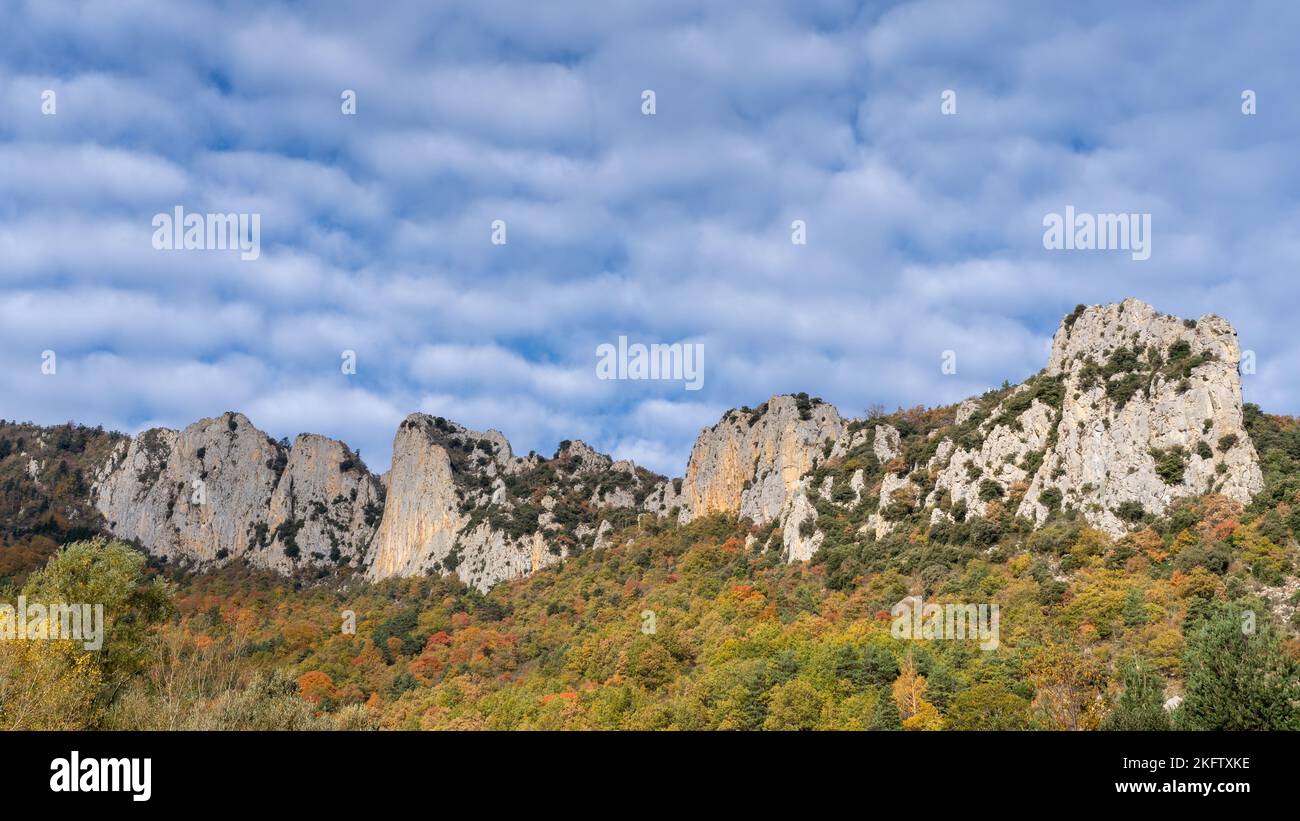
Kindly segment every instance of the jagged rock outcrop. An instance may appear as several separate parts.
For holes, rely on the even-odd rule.
[[[92,487],[93,501],[114,534],[137,541],[155,555],[202,565],[242,557],[254,565],[287,571],[298,565],[362,561],[382,504],[382,487],[343,443],[317,436],[301,436],[291,448],[256,429],[243,414],[231,413],[198,421],[181,431],[156,427],[117,445],[101,468]]]
[[[635,511],[662,480],[627,461],[615,461],[578,440],[562,442],[554,458],[514,457],[506,438],[494,431],[479,433],[439,417],[413,413],[401,425],[395,439],[383,520],[374,539],[368,576],[373,579],[455,571],[465,582],[485,590],[500,580],[527,574],[559,560],[574,550],[597,547],[612,528],[608,518],[620,510],[627,515],[620,522],[635,521]]]
[[[818,515],[815,505],[808,499],[808,489],[809,477],[801,480],[782,513],[781,537],[787,559],[791,561],[808,560],[815,554],[825,536],[814,527]]]
[[[340,441],[313,434],[302,434],[297,437],[288,452],[283,471],[270,500],[265,545],[271,548],[268,555],[276,558],[270,565],[284,572],[303,562],[314,563],[365,562],[372,537],[383,513],[385,492],[382,483],[368,471],[358,456]]]
[[[292,445],[271,439],[236,412],[196,422],[183,430],[153,429],[117,444],[98,471],[92,490],[93,502],[113,534],[136,541],[155,555],[204,567],[238,558],[285,573],[310,565],[351,564],[373,579],[455,571],[468,583],[485,590],[498,581],[532,572],[577,550],[605,545],[615,524],[629,524],[663,480],[627,461],[615,461],[579,441],[564,442],[553,459],[514,456],[506,438],[497,431],[476,432],[439,417],[414,413],[402,423],[395,437],[391,470],[376,477],[344,443],[313,434],[301,434]]]
[[[1055,410],[1035,396],[1025,411],[1006,423],[991,421],[979,429],[984,439],[976,448],[956,447],[950,439],[942,439],[941,446],[950,451],[945,462],[932,462],[932,466],[944,464],[927,499],[928,506],[935,507],[942,500],[945,508],[956,506],[971,515],[985,515],[988,503],[1003,500],[1017,482],[1027,482],[1040,467],[1038,456],[1042,454],[1057,422]],[[1018,397],[1031,389],[1022,384],[1003,402],[994,409],[990,419],[1000,420],[1008,407],[1014,407]]]
[[[1077,510],[1092,524],[1117,536],[1139,525],[1147,514],[1161,515],[1175,498],[1214,492],[1245,503],[1264,486],[1258,458],[1244,426],[1235,330],[1218,316],[1187,320],[1162,314],[1137,299],[1109,306],[1082,306],[1061,322],[1046,369],[1020,385],[961,402],[948,422],[904,444],[893,427],[852,422],[833,450],[828,465],[863,456],[868,448],[882,466],[871,508],[858,532],[880,538],[893,529],[893,521],[909,514],[918,504],[931,524],[990,515],[994,504],[1040,524],[1056,509],[1067,507]],[[805,556],[821,532],[784,527],[787,556],[793,560]],[[794,504],[785,513],[806,522],[816,519],[816,512]]]
[[[1130,299],[1115,305],[1089,307],[1066,318],[1055,336],[1045,375],[1064,384],[1063,406],[1056,434],[1019,510],[1041,522],[1049,510],[1041,498],[1046,491],[1056,490],[1064,503],[1076,506],[1094,523],[1117,534],[1139,510],[1161,514],[1175,497],[1214,492],[1245,503],[1264,486],[1258,457],[1244,426],[1239,373],[1240,350],[1235,329],[1225,320],[1211,314],[1192,321],[1164,315],[1140,300]]]
[[[829,454],[844,425],[835,407],[804,395],[778,395],[755,409],[729,410],[716,425],[702,432],[692,451],[678,500],[682,522],[714,512],[736,512],[758,523],[767,523],[780,514],[801,480],[819,457]]]
[[[374,579],[422,573],[435,568],[449,557],[457,537],[469,518],[461,513],[449,447],[460,451],[472,437],[471,453],[485,437],[461,429],[445,431],[436,426],[432,417],[416,413],[402,422],[394,439],[391,469],[388,474],[388,495],[383,518],[372,544],[372,560],[367,574]],[[495,467],[495,459],[488,462]]]
[[[1166,510],[1174,498],[1214,492],[1246,503],[1263,485],[1258,457],[1244,427],[1235,330],[1222,318],[1181,320],[1132,298],[1114,305],[1079,307],[1057,329],[1047,367],[1021,385],[988,392],[951,407],[844,421],[834,407],[804,394],[774,396],[757,408],[731,410],[696,440],[683,479],[665,479],[575,441],[562,442],[554,457],[515,456],[502,433],[473,431],[440,417],[412,413],[396,431],[391,469],[375,477],[343,443],[305,433],[292,444],[273,441],[236,412],[197,422],[181,431],[154,429],[116,445],[93,483],[92,499],[112,530],[161,556],[208,565],[238,557],[285,573],[306,565],[351,564],[372,579],[453,572],[479,589],[547,566],[578,550],[600,548],[619,530],[645,515],[675,517],[682,523],[719,511],[768,526],[765,546],[779,539],[788,560],[809,560],[822,545],[884,538],[902,521],[918,536],[928,527],[956,527],[977,517],[1021,516],[1041,525],[1056,509],[1073,508],[1094,525],[1117,535]]]

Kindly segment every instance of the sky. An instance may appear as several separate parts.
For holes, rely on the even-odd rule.
[[[1180,317],[1217,313],[1233,322],[1258,368],[1243,377],[1245,398],[1273,412],[1300,413],[1297,259],[1300,255],[1298,4],[943,2],[503,2],[215,3],[129,0],[110,3],[0,2],[0,417],[50,424],[71,420],[132,433],[238,410],[276,438],[314,431],[348,441],[376,473],[387,469],[397,423],[416,410],[506,434],[517,453],[550,453],[570,438],[668,475],[682,475],[694,438],[728,409],[803,390],[857,417],[868,407],[949,404],[1044,367],[1056,324],[1075,306],[1137,297]],[[1080,212],[1150,214],[1151,258],[1137,261],[1125,250],[1046,250],[1043,218],[1070,205]],[[622,336],[630,342],[703,344],[703,387],[688,391],[683,381],[597,379],[597,348]],[[154,248],[154,215],[185,212],[258,214],[261,254]],[[355,351],[356,373],[343,373],[343,351]],[[1254,91],[1255,114],[1243,113],[1243,91]],[[505,244],[492,242],[495,220],[505,222]],[[355,92],[355,114],[344,114],[344,91]],[[806,243],[792,243],[794,221],[802,221]]]

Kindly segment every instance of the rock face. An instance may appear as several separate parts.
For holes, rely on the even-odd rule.
[[[1047,368],[1019,386],[963,401],[947,421],[903,445],[894,427],[850,421],[823,468],[838,483],[848,475],[841,465],[871,455],[883,467],[874,486],[878,493],[859,532],[879,539],[893,529],[894,523],[919,508],[930,522],[962,522],[973,518],[1016,514],[1041,525],[1055,509],[1072,508],[1115,537],[1139,525],[1144,516],[1164,513],[1174,499],[1213,492],[1247,503],[1264,484],[1256,452],[1244,426],[1236,333],[1222,317],[1206,316],[1194,321],[1164,315],[1138,299],[1077,309],[1060,323]],[[789,559],[802,559],[823,533],[806,525],[795,534],[787,525],[783,539]],[[788,515],[805,521],[817,516],[804,505],[791,505]],[[852,508],[860,502],[855,497],[840,496],[840,507]],[[826,511],[831,498],[815,505]]]
[[[1115,536],[1166,510],[1175,498],[1214,492],[1246,503],[1264,485],[1258,459],[1244,426],[1235,331],[1218,316],[1182,321],[1133,299],[1114,305],[1081,307],[1060,323],[1046,368],[1020,385],[989,392],[951,407],[874,419],[843,420],[834,407],[804,394],[774,396],[758,408],[731,410],[695,442],[683,479],[667,480],[574,441],[562,442],[553,458],[515,456],[502,434],[475,432],[440,417],[413,413],[397,429],[390,471],[374,477],[344,443],[304,433],[292,445],[271,440],[237,412],[202,420],[180,431],[154,429],[117,444],[95,478],[92,499],[116,535],[136,540],[154,554],[208,566],[238,557],[284,573],[311,566],[351,565],[372,580],[452,571],[480,590],[606,543],[612,533],[648,514],[687,521],[720,512],[750,519],[792,561],[810,559],[822,545],[882,539],[906,521],[910,533],[1017,515],[1040,525],[1059,509],[1071,508]]]
[[[576,550],[600,546],[613,518],[624,524],[635,520],[635,511],[661,479],[625,461],[616,462],[579,441],[565,441],[552,459],[514,456],[506,439],[499,432],[478,433],[439,417],[413,413],[401,425],[395,439],[384,516],[374,540],[368,576],[372,579],[454,571],[465,581],[485,591],[500,580],[527,574],[557,561]]]
[[[1244,427],[1239,369],[1240,352],[1236,332],[1226,320],[1210,314],[1193,321],[1162,315],[1140,300],[1130,299],[1120,304],[1086,309],[1068,318],[1056,333],[1046,375],[1064,386],[1063,406],[1055,436],[1021,506],[1021,513],[1041,522],[1048,510],[1039,497],[1053,488],[1097,524],[1115,534],[1125,530],[1121,505],[1161,514],[1175,497],[1215,492],[1246,503],[1264,485],[1257,454]]]
[[[370,578],[381,579],[391,576],[411,575],[434,568],[450,555],[457,536],[468,518],[460,513],[455,479],[448,447],[460,448],[460,443],[469,439],[467,430],[463,438],[445,435],[434,426],[432,418],[424,415],[414,415],[403,421],[394,440],[392,465],[388,475],[388,500],[382,522],[375,536],[373,559],[369,572]],[[484,437],[475,435],[473,439],[473,447]]]
[[[382,506],[383,488],[343,443],[317,436],[302,436],[290,447],[269,438],[240,414],[231,413],[198,421],[182,431],[154,428],[116,446],[91,487],[95,505],[116,535],[137,541],[155,555],[205,565],[241,556],[254,565],[287,571],[299,565],[356,562],[362,561]]]
[[[1046,369],[1020,385],[967,400],[950,409],[945,422],[904,434],[891,424],[841,419],[832,407],[804,397],[778,396],[756,410],[731,411],[698,438],[679,492],[665,486],[648,507],[658,513],[676,503],[681,521],[723,510],[762,524],[777,521],[787,559],[810,559],[826,536],[817,522],[826,512],[850,511],[859,537],[882,539],[900,521],[919,511],[930,524],[1008,513],[1042,524],[1054,509],[1074,508],[1092,524],[1117,536],[1138,525],[1146,514],[1162,514],[1175,498],[1213,492],[1246,502],[1264,485],[1256,453],[1244,428],[1235,330],[1218,316],[1187,320],[1162,314],[1136,298],[1115,305],[1080,307],[1060,324]]]
[[[934,489],[927,498],[927,505],[934,508],[942,498],[946,505],[960,505],[970,514],[985,516],[989,502],[1003,499],[1015,483],[1029,481],[1037,459],[1033,454],[1042,454],[1057,424],[1056,410],[1036,396],[1030,397],[1028,408],[1013,419],[1003,419],[1003,415],[1023,401],[1033,392],[1027,384],[1015,388],[1009,397],[995,408],[990,421],[978,429],[984,440],[976,447],[956,447],[949,438],[942,441],[951,447],[951,452],[939,473]],[[993,482],[1001,492],[996,495],[987,490]]]
[[[506,439],[498,432],[477,433],[440,417],[414,413],[402,423],[395,437],[391,470],[374,477],[344,443],[311,434],[300,435],[292,445],[270,439],[238,413],[195,422],[184,430],[153,429],[117,444],[100,469],[92,489],[93,502],[115,535],[137,541],[154,555],[203,567],[239,558],[286,574],[305,567],[347,564],[364,571],[369,580],[451,571],[481,589],[554,563],[575,550],[602,546],[615,526],[634,522],[639,508],[664,480],[626,461],[616,462],[579,441],[564,442],[553,459],[514,456]]]
[[[801,480],[825,448],[841,436],[843,424],[834,407],[803,395],[795,396],[775,396],[756,409],[730,410],[715,426],[702,432],[693,448],[680,492],[680,519],[684,522],[709,513],[737,511],[761,524],[778,517]]]
[[[376,527],[383,512],[385,491],[380,481],[369,472],[359,458],[342,442],[313,434],[302,434],[296,438],[288,453],[284,469],[270,500],[267,545],[272,548],[271,555],[284,557],[274,567],[284,572],[301,562],[319,563],[364,562]]]

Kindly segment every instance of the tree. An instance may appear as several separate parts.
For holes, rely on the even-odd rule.
[[[959,692],[954,699],[945,724],[948,729],[959,730],[1028,730],[1034,727],[1029,702],[995,683],[985,683],[975,685]]]
[[[866,683],[876,686],[886,685],[892,682],[899,674],[898,662],[890,651],[885,647],[878,644],[869,644],[864,647],[862,654],[862,660]]]
[[[764,729],[773,730],[814,730],[820,720],[823,703],[822,695],[810,684],[800,679],[795,679],[772,689],[768,715],[764,723]]]
[[[1178,711],[1177,720],[1180,728],[1219,730],[1300,730],[1300,672],[1295,661],[1288,656],[1266,613],[1257,613],[1236,603],[1215,602],[1203,610],[1203,617],[1187,626],[1187,644],[1184,655],[1185,689],[1183,702]]]
[[[1154,731],[1171,729],[1171,721],[1163,706],[1164,685],[1160,676],[1154,671],[1149,663],[1141,659],[1134,659],[1125,664],[1122,674],[1123,690],[1114,708],[1101,723],[1100,729],[1123,731]]]
[[[332,705],[337,697],[336,689],[332,680],[328,674],[318,670],[314,670],[299,676],[297,680],[299,691],[303,699],[318,707],[324,706],[327,710]]]
[[[90,653],[70,642],[33,640],[0,640],[0,730],[78,730],[92,727],[97,716],[94,704],[101,683],[98,670]]]
[[[849,644],[842,644],[835,650],[833,658],[834,674],[837,679],[849,682],[852,691],[860,691],[872,682],[866,664],[853,645]]]
[[[1141,590],[1137,588],[1132,588],[1127,595],[1122,615],[1125,625],[1132,627],[1144,625],[1147,621],[1147,616],[1144,597]]]
[[[1033,650],[1025,665],[1025,671],[1035,690],[1034,705],[1047,720],[1051,728],[1066,730],[1096,729],[1100,720],[1100,695],[1108,685],[1108,678],[1094,656],[1081,654],[1067,645],[1056,643],[1049,639],[1046,644]]]
[[[900,731],[904,729],[897,704],[886,686],[882,687],[876,703],[871,721],[867,729],[877,731]]]
[[[90,605],[92,614],[102,607],[102,647],[87,652],[84,641],[40,642],[55,645],[44,650],[28,648],[27,653],[42,660],[28,676],[38,686],[82,688],[92,681],[96,690],[91,703],[79,707],[81,718],[67,717],[67,721],[91,728],[133,678],[141,673],[157,648],[154,628],[173,611],[172,592],[162,581],[146,582],[144,574],[145,556],[121,541],[97,538],[67,545],[29,578],[23,592],[29,604]],[[50,718],[53,724],[63,724],[64,719]]]
[[[918,673],[913,658],[909,655],[905,661],[901,673],[892,686],[893,694],[904,729],[913,730],[936,730],[942,728],[942,719],[934,705],[924,699],[926,688],[926,679]]]
[[[670,651],[661,643],[657,641],[647,644],[636,658],[633,673],[634,679],[647,690],[654,690],[664,686],[673,680],[676,675],[676,662]]]

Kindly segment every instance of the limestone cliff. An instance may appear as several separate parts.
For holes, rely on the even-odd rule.
[[[204,565],[241,557],[255,565],[286,571],[301,565],[362,561],[382,504],[382,487],[343,443],[317,436],[302,436],[290,447],[267,437],[238,412],[195,422],[181,431],[156,427],[117,445],[101,468],[92,487],[93,501],[114,534],[137,541],[154,555]]]
[[[1121,532],[1138,509],[1161,514],[1175,497],[1214,492],[1246,503],[1264,485],[1257,454],[1244,428],[1237,334],[1228,322],[1212,314],[1190,321],[1162,314],[1137,299],[1086,309],[1069,316],[1056,333],[1045,378],[1059,380],[1063,389],[1063,406],[1053,440],[1019,510],[1040,522],[1049,511],[1041,496],[1050,489],[1060,493],[1063,503],[1076,505],[1090,520],[1112,532]]]
[[[532,572],[577,550],[602,546],[616,525],[630,524],[662,479],[626,461],[615,461],[579,441],[564,442],[553,459],[514,456],[506,439],[498,432],[477,433],[440,417],[414,413],[402,423],[395,437],[391,470],[375,477],[344,443],[313,434],[301,434],[292,445],[269,438],[237,412],[195,422],[182,431],[157,428],[116,444],[98,471],[90,495],[112,533],[136,541],[155,556],[203,567],[239,558],[286,574],[309,566],[352,565],[373,579],[455,571],[463,580],[484,590],[501,580]]]
[[[450,555],[456,538],[468,519],[460,512],[449,447],[460,452],[466,443],[474,453],[483,437],[463,430],[440,431],[429,416],[417,413],[403,421],[394,439],[392,465],[388,475],[388,496],[383,519],[375,536],[369,576],[376,579],[413,574],[436,568]],[[495,459],[488,460],[495,468]]]
[[[271,440],[237,412],[199,421],[181,431],[154,429],[117,444],[97,474],[91,497],[112,531],[163,557],[205,565],[238,558],[286,573],[305,566],[352,565],[372,580],[451,571],[483,591],[498,581],[529,573],[581,550],[601,547],[617,531],[648,515],[685,522],[716,512],[750,519],[791,561],[810,559],[822,546],[883,539],[903,523],[916,536],[1016,516],[1040,525],[1058,511],[1072,510],[1116,536],[1165,511],[1175,498],[1215,492],[1246,503],[1263,485],[1258,458],[1244,426],[1235,330],[1218,316],[1179,320],[1133,298],[1114,305],[1081,307],[1061,321],[1046,368],[1018,386],[1005,386],[950,407],[844,420],[833,406],[803,394],[774,396],[760,406],[729,411],[695,441],[683,478],[667,480],[574,441],[563,442],[553,457],[516,456],[501,433],[473,431],[440,417],[412,413],[396,432],[390,471],[375,477],[343,443],[306,433],[292,443]]]
[[[621,526],[636,520],[634,509],[642,505],[659,478],[625,461],[616,462],[579,441],[563,442],[553,459],[513,456],[508,442],[498,432],[477,433],[443,418],[415,413],[403,422],[395,439],[384,518],[374,539],[369,577],[375,579],[424,573],[455,572],[465,581],[484,590],[501,580],[526,574],[559,560],[575,550],[598,547],[616,519]]]
[[[843,424],[835,407],[804,395],[777,395],[756,409],[730,410],[717,424],[701,433],[691,453],[678,500],[682,522],[713,512],[736,512],[762,524],[776,518],[789,501],[801,478],[841,435]]]
[[[827,458],[803,485],[819,487],[818,501],[791,505],[783,515],[785,552],[790,560],[806,558],[823,533],[813,522],[832,505],[852,511],[862,536],[882,539],[898,522],[919,511],[928,522],[963,522],[1005,510],[1041,525],[1055,510],[1075,509],[1092,524],[1117,536],[1166,511],[1173,499],[1214,492],[1246,503],[1264,485],[1257,455],[1244,426],[1236,333],[1228,322],[1214,315],[1192,320],[1163,315],[1137,299],[1110,305],[1081,307],[1061,321],[1046,368],[1025,383],[964,401],[941,420],[923,420],[904,442],[893,427],[851,419]],[[865,501],[845,483],[862,482],[862,465],[866,465],[871,484]]]

